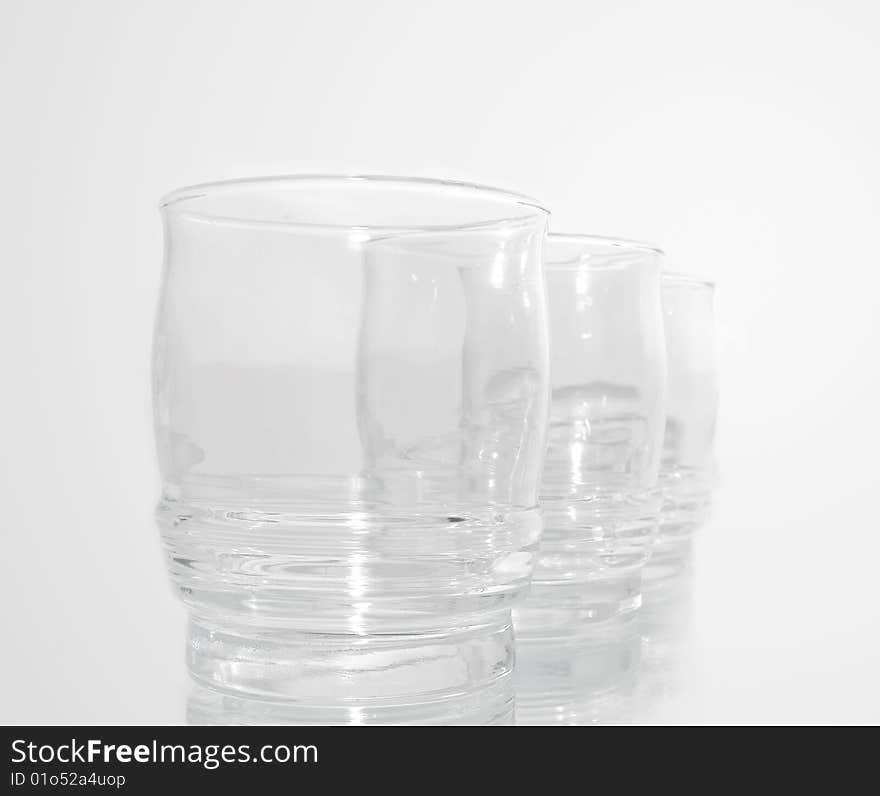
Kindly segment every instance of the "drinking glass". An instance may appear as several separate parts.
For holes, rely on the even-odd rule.
[[[510,611],[529,583],[542,524],[536,506],[548,406],[548,339],[541,255],[548,213],[526,197],[468,184],[388,177],[281,177],[210,184],[177,190],[162,201],[166,260],[154,342],[154,409],[162,489],[157,515],[173,585],[189,611],[187,666],[197,684],[227,697],[241,715],[274,715],[304,723],[505,723],[511,721],[513,651]],[[274,711],[241,709],[242,699],[276,704]]]
[[[718,397],[715,347],[714,284],[688,275],[666,272],[662,278],[662,298],[667,351],[667,376],[668,390],[667,415],[660,478],[664,493],[657,557],[674,556],[689,546],[694,532],[708,517],[716,477],[714,442]]]
[[[638,609],[640,598],[640,571],[649,556],[656,532],[661,497],[657,484],[664,427],[666,364],[660,293],[661,251],[641,244],[581,235],[549,235],[544,254],[551,333],[551,407],[547,449],[541,491],[544,531],[530,596],[514,613],[518,639],[553,641],[589,630],[590,623],[624,618]]]

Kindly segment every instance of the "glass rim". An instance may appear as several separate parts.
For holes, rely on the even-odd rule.
[[[563,270],[569,268],[575,263],[571,260],[550,260],[548,244],[558,243],[584,247],[585,253],[601,257],[611,258],[639,255],[654,257],[665,257],[665,252],[660,248],[648,243],[622,238],[581,233],[563,233],[549,232],[546,237],[543,261],[546,270]],[[610,262],[596,262],[593,267],[609,267],[613,264],[621,264]],[[579,261],[577,265],[591,265]],[[640,260],[639,264],[646,265],[645,260]]]
[[[717,287],[714,280],[679,271],[668,271],[664,270],[661,274],[661,280],[667,283],[678,284],[695,287],[702,287],[713,290]]]
[[[237,178],[199,183],[177,188],[163,195],[158,206],[161,213],[177,213],[191,219],[217,223],[276,227],[320,231],[437,232],[489,228],[549,217],[550,211],[535,199],[525,194],[472,182],[438,178],[376,174],[319,174],[292,174]],[[211,193],[241,189],[270,187],[274,185],[301,186],[305,187],[310,184],[340,186],[371,186],[377,189],[412,188],[433,188],[439,191],[461,191],[478,198],[508,203],[513,208],[517,207],[526,209],[523,213],[498,214],[486,213],[487,218],[472,222],[449,224],[367,224],[331,223],[269,219],[240,214],[207,213],[187,209],[187,203],[207,196]]]

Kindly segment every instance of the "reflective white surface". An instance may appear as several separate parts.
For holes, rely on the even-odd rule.
[[[825,535],[817,526],[801,526],[803,545],[792,550],[783,544],[785,528],[739,529],[725,514],[733,514],[730,489],[723,491],[716,517],[700,538],[694,558],[692,580],[671,585],[679,593],[645,620],[652,603],[647,595],[635,655],[631,641],[622,640],[620,649],[583,655],[579,720],[585,723],[750,723],[877,722],[880,718],[878,611],[871,580],[873,560],[852,556],[846,571],[833,572]],[[14,611],[11,631],[19,655],[4,656],[3,721],[11,723],[183,723],[210,720],[190,690],[183,666],[184,621],[182,609],[171,596],[147,520],[135,531],[143,535],[141,565],[128,572],[100,571],[88,562],[67,569],[59,560],[45,567],[70,589],[84,570],[95,576],[77,587],[78,598],[65,600],[62,593],[43,592],[35,610]],[[250,712],[261,720],[284,721],[284,712]]]

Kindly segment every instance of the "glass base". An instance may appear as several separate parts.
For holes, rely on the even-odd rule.
[[[566,639],[586,626],[615,621],[622,621],[636,613],[641,605],[641,570],[597,576],[586,581],[574,582],[534,583],[526,600],[513,610],[513,614],[518,642],[528,639],[543,640]]]
[[[692,575],[692,571],[695,543],[692,537],[678,539],[676,544],[658,545],[642,572],[643,603],[647,602],[647,593],[649,589],[653,595],[663,582],[671,580],[679,581]]]
[[[641,570],[637,569],[620,572],[597,572],[587,579],[574,582],[535,582],[525,602],[513,611],[517,643],[516,696],[518,725],[559,724],[573,725],[619,723],[630,721],[633,708],[634,677],[639,657],[638,612],[641,605]]]
[[[637,616],[630,615],[614,620],[570,629],[569,636],[549,641],[538,639],[523,639],[517,641],[516,698],[516,724],[521,725],[576,725],[629,723],[633,719],[635,708],[635,689],[640,650]]]
[[[220,624],[195,615],[190,621],[187,655],[189,671],[195,683],[189,704],[189,722],[201,724],[511,724],[514,706],[512,630],[508,614],[499,622],[433,633],[369,635],[311,633],[287,628]]]
[[[664,499],[660,515],[658,534],[654,557],[668,551],[680,556],[686,554],[692,539],[696,533],[708,520],[711,514],[713,492],[711,479],[706,474],[687,470],[681,470],[664,474],[660,477],[664,488]]]
[[[694,537],[701,526],[705,524],[707,516],[706,512],[696,512],[692,514],[677,511],[667,513],[662,515],[658,535],[650,561],[652,562],[659,557],[671,556],[676,557],[686,556],[690,551]]]
[[[641,663],[639,677],[639,709],[649,716],[661,705],[675,698],[686,686],[687,669],[685,665],[690,655],[691,633],[691,619],[693,611],[694,573],[692,543],[678,549],[657,552],[643,572],[643,605],[639,615],[641,642]]]

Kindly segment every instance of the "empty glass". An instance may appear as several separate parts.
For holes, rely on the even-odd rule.
[[[715,478],[714,442],[718,397],[714,326],[714,283],[681,274],[664,273],[662,279],[662,296],[667,352],[667,375],[668,389],[667,414],[661,470],[661,483],[665,495],[661,518],[658,556],[675,555],[687,548],[693,533],[708,517]]]
[[[541,495],[545,529],[529,598],[515,612],[517,637],[525,642],[543,638],[548,644],[581,633],[592,633],[589,624],[624,617],[639,608],[640,570],[652,552],[661,500],[657,484],[664,425],[666,364],[660,297],[660,251],[640,244],[586,236],[550,235],[544,248],[551,336],[551,413]],[[522,644],[521,656],[533,647]]]
[[[161,202],[166,241],[164,278],[156,325],[154,356],[155,425],[162,481],[158,518],[173,583],[189,611],[188,667],[199,686],[225,696],[239,716],[283,716],[285,721],[315,723],[505,723],[512,717],[512,636],[509,611],[529,582],[541,527],[536,501],[548,410],[548,343],[541,253],[548,213],[529,199],[479,186],[417,179],[290,177],[211,184],[178,190]],[[249,699],[264,703],[259,710],[246,708]]]

